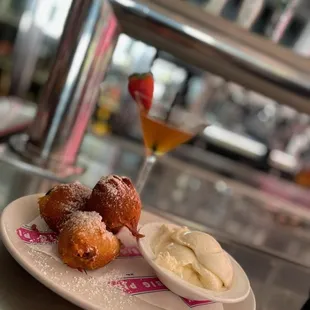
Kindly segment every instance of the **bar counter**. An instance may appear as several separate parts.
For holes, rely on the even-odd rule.
[[[166,156],[159,160],[146,185],[142,198],[145,209],[175,222],[212,233],[216,236],[226,250],[238,260],[248,274],[258,303],[258,310],[301,309],[307,298],[310,285],[310,248],[309,237],[310,225],[304,220],[303,224],[285,225],[278,222],[275,209],[279,210],[282,205],[286,213],[291,212],[290,218],[296,219],[300,217],[306,218],[309,211],[301,212],[302,208],[296,208],[296,212],[283,202],[267,195],[262,195],[260,191],[177,159],[171,156]],[[23,309],[79,309],[46,288],[20,267],[10,255],[0,240],[0,310]],[[111,137],[101,140],[91,135],[86,135],[79,158],[79,164],[88,166],[86,172],[76,179],[89,186],[93,186],[101,176],[111,173],[126,175],[135,180],[140,165],[143,159],[143,148],[130,142]],[[0,210],[13,200],[22,196],[39,192],[46,192],[56,181],[18,168],[0,161],[1,168],[0,181]],[[0,148],[2,153],[11,153],[4,144]]]

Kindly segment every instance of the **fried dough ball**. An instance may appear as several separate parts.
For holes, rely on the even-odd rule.
[[[117,257],[120,251],[120,242],[111,232],[107,231],[105,225],[102,221],[102,217],[96,212],[85,212],[77,211],[71,215],[69,219],[65,222],[59,235],[58,245],[58,249],[60,256],[65,264],[72,268],[91,270],[103,267]]]
[[[138,233],[137,228],[141,213],[141,203],[139,195],[135,189],[130,179],[126,177],[122,177],[115,175],[111,175],[106,177],[101,178],[92,191],[92,193],[88,201],[86,209],[89,211],[95,211],[100,214],[108,230],[116,234],[122,227],[127,227],[133,235],[139,238],[144,236]]]
[[[87,201],[91,193],[92,190],[78,182],[69,184],[63,184],[57,185],[47,192],[45,196],[41,197],[38,201],[40,212],[40,214],[50,228],[54,231],[58,233],[60,230],[62,224],[72,212],[85,209]]]

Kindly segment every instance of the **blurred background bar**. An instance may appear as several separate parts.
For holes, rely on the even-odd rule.
[[[154,99],[168,106],[173,103],[191,111],[198,111],[209,125],[204,131],[160,160],[152,172],[142,196],[146,207],[182,223],[212,232],[220,239],[227,250],[235,255],[249,274],[258,302],[258,310],[300,310],[307,299],[310,286],[310,117],[310,5],[308,0],[168,0],[107,0],[49,0],[47,5],[41,0],[0,0],[0,163],[2,171],[0,178],[0,195],[1,207],[19,196],[46,190],[55,182],[77,179],[90,186],[101,176],[112,172],[127,175],[135,179],[143,158],[142,136],[136,109],[127,91],[127,77],[134,72],[152,71],[155,79]],[[0,284],[1,289],[17,291],[12,274],[10,284]],[[12,268],[16,268],[2,250],[1,255]],[[9,303],[14,304],[13,297],[8,297]]]
[[[112,0],[115,11],[123,28],[126,33],[154,46],[167,51],[179,58],[187,61],[194,65],[254,90],[293,107],[303,112],[310,113],[308,101],[310,90],[310,73],[305,60],[282,48],[258,37],[252,35],[236,26],[205,12],[200,11],[185,2],[181,7],[178,0],[167,1],[161,0],[150,1],[144,0],[134,1]]]

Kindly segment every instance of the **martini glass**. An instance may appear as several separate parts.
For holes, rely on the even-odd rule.
[[[174,105],[166,106],[161,102],[153,100],[151,108],[148,110],[145,109],[142,103],[147,98],[140,93],[136,93],[135,98],[139,108],[139,114],[145,149],[145,160],[139,172],[136,184],[136,188],[139,193],[141,193],[149,175],[158,157],[163,155],[179,146],[181,144],[187,142],[206,127],[206,122],[198,112],[186,110]]]

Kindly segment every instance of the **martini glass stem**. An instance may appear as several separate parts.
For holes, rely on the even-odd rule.
[[[138,178],[136,184],[136,189],[139,194],[141,193],[144,187],[150,173],[157,159],[156,155],[152,154],[151,155],[147,155],[141,168],[139,172]]]

